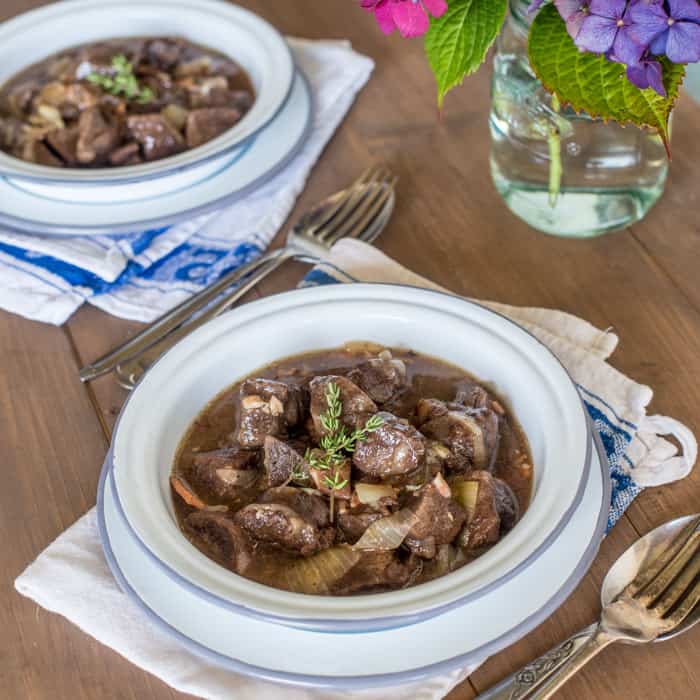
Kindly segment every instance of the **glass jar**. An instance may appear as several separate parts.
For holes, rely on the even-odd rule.
[[[498,191],[511,211],[535,228],[547,233],[571,237],[588,237],[623,228],[644,217],[663,192],[668,168],[666,152],[659,136],[649,131],[592,118],[585,113],[577,114],[570,108],[560,108],[557,100],[544,89],[529,64],[527,49],[527,34],[532,17],[527,14],[528,0],[511,0],[510,11],[498,40],[494,63],[490,120],[491,142],[491,173]]]

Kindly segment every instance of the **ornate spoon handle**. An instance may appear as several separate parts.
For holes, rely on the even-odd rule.
[[[478,696],[477,700],[519,700],[535,690],[549,679],[571,659],[573,655],[592,639],[598,628],[598,623],[594,623],[568,638],[565,642],[550,650],[498,684]]]

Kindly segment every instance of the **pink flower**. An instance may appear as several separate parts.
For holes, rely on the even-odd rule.
[[[429,20],[428,13],[436,18],[442,16],[448,8],[446,0],[361,0],[361,6],[366,10],[374,13],[380,28],[385,34],[391,34],[397,27],[404,38],[419,36],[426,33],[429,27]]]

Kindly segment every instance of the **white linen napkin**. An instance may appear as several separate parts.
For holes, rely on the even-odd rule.
[[[56,237],[18,233],[0,227],[0,308],[37,320],[60,325],[86,301],[114,315],[145,322],[156,318],[227,271],[260,255],[287,218],[313,166],[370,76],[374,65],[372,60],[356,52],[344,41],[314,41],[288,38],[297,66],[309,80],[314,104],[313,124],[308,138],[298,153],[280,172],[249,195],[222,210],[169,226],[117,236]]]
[[[56,539],[15,582],[16,589],[48,610],[61,614],[91,636],[180,691],[213,700],[272,700],[283,696],[292,700],[333,700],[350,697],[389,700],[438,700],[475,670],[475,666],[436,677],[429,682],[373,691],[338,692],[288,688],[236,675],[211,664],[181,647],[167,634],[154,626],[116,585],[102,553],[94,508]],[[480,302],[522,324],[553,350],[575,379],[604,444],[610,464],[613,488],[609,525],[613,524],[643,487],[677,480],[690,472],[698,452],[694,436],[685,426],[667,417],[646,417],[646,409],[653,391],[618,372],[606,361],[618,342],[615,334],[600,330],[581,319],[562,312]],[[355,281],[391,282],[429,288],[440,288],[406,269],[372,247],[354,240],[344,240],[335,245],[328,262],[317,267],[305,278],[304,286]],[[683,447],[682,455],[660,435],[672,433]]]

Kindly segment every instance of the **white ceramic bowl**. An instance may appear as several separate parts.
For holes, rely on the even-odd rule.
[[[544,345],[509,320],[485,308],[447,294],[402,286],[358,284],[304,289],[256,301],[216,319],[183,340],[153,367],[134,391],[122,413],[113,439],[113,482],[117,502],[134,534],[167,572],[185,586],[222,605],[272,621],[317,630],[376,630],[418,622],[490,591],[530,564],[546,549],[567,522],[581,498],[589,467],[591,439],[585,410],[575,386],[562,366]],[[258,368],[279,358],[307,351],[337,347],[350,340],[369,340],[389,346],[405,347],[444,359],[463,368],[495,387],[510,404],[531,442],[536,479],[531,505],[517,526],[487,553],[452,574],[418,586],[394,592],[346,597],[325,597],[294,594],[249,581],[215,564],[187,541],[178,528],[172,505],[168,477],[180,439],[201,409],[223,389]]]
[[[65,0],[21,15],[0,25],[0,85],[28,66],[66,48],[103,39],[140,36],[181,36],[230,56],[248,72],[256,91],[256,102],[241,121],[222,135],[199,147],[165,159],[134,166],[95,169],[55,168],[29,163],[0,152],[0,175],[32,183],[34,191],[49,195],[55,187],[124,185],[119,196],[130,196],[129,182],[137,197],[140,191],[139,182],[158,178],[155,193],[168,191],[183,184],[183,177],[199,180],[218,169],[222,157],[243,144],[270,122],[283,106],[291,89],[295,68],[289,48],[282,36],[268,23],[256,15],[240,7],[216,0]]]

